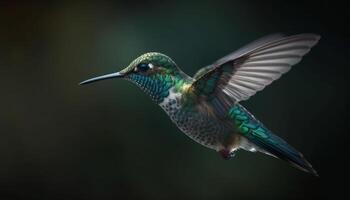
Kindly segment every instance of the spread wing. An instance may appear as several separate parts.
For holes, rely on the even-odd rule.
[[[211,105],[218,114],[226,115],[227,111],[233,104],[243,100],[246,100],[257,92],[261,90],[282,75],[290,70],[291,66],[299,62],[304,55],[309,52],[311,48],[318,42],[320,36],[313,34],[301,34],[290,36],[274,35],[268,36],[251,43],[244,47],[218,60],[212,64],[198,71],[194,77],[196,79],[191,86],[191,90],[195,93],[197,98],[202,102]]]

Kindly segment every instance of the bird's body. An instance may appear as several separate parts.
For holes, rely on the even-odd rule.
[[[228,158],[233,155],[234,151],[240,148],[251,151],[255,151],[259,148],[241,136],[239,130],[236,129],[240,124],[234,120],[237,119],[228,112],[228,118],[224,120],[204,112],[199,107],[191,106],[187,107],[181,103],[184,95],[178,92],[170,92],[169,96],[166,98],[159,104],[181,131],[198,143],[206,147],[220,152],[224,158]],[[232,109],[241,109],[244,113],[244,108],[240,105],[232,106]]]
[[[275,135],[270,131],[242,106],[239,102],[247,99],[256,93],[288,71],[290,67],[300,61],[302,56],[308,52],[313,45],[319,40],[319,36],[312,34],[302,34],[293,36],[285,37],[281,35],[274,35],[263,38],[252,43],[200,70],[192,77],[187,75],[166,55],[154,52],[145,54],[136,59],[125,69],[116,73],[95,78],[82,82],[82,84],[109,78],[121,77],[135,83],[155,101],[169,116],[182,132],[200,144],[204,146],[219,152],[226,159],[232,157],[237,149],[242,149],[253,152],[258,151],[287,161],[298,168],[316,175],[317,173],[301,154],[282,139]]]
[[[176,92],[174,87],[170,92],[169,96],[166,98],[159,104],[169,116],[172,121],[178,126],[178,128],[188,136],[197,142],[207,147],[215,150],[219,150],[224,137],[231,130],[227,127],[217,118],[199,110],[196,106],[187,106],[182,103],[183,99],[186,94],[182,94],[181,92]]]

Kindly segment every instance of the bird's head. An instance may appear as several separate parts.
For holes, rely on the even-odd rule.
[[[188,83],[190,78],[179,69],[174,61],[169,57],[160,53],[152,52],[144,54],[137,58],[129,64],[129,66],[118,72],[113,73],[92,78],[87,80],[80,83],[80,85],[86,84],[102,80],[114,78],[122,78],[130,81],[134,83],[150,95],[152,99],[159,103],[167,96],[169,95],[169,90],[173,87],[180,90],[184,85]]]

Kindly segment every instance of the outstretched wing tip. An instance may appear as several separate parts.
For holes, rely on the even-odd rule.
[[[274,34],[267,36],[255,41],[232,53],[218,60],[211,65],[200,70],[197,74],[195,82],[192,85],[194,91],[207,101],[211,101],[215,100],[215,104],[222,103],[226,109],[228,104],[236,103],[243,100],[247,100],[257,92],[262,90],[268,85],[279,78],[284,74],[290,70],[292,66],[300,62],[303,56],[308,53],[313,46],[317,44],[321,37],[320,35],[311,33],[297,34],[299,35],[284,36],[281,34]]]
[[[294,37],[299,37],[306,38],[315,42],[314,43],[312,46],[313,46],[318,43],[321,38],[321,35],[314,33],[301,33],[303,34],[294,35]],[[293,37],[293,35],[291,36],[287,36],[289,37]]]

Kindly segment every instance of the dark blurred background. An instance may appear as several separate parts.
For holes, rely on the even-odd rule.
[[[171,1],[153,1],[140,2],[120,1],[74,1],[46,3],[36,2],[0,1],[0,200],[25,199],[117,199],[121,198],[148,199],[314,199],[340,198],[347,194],[347,152],[349,128],[347,113],[349,107],[348,98],[348,68],[349,36],[346,5],[336,1]],[[309,32],[321,34],[322,39],[303,60],[286,75],[243,104],[273,131],[284,138],[302,152],[320,174],[318,178],[298,170],[279,160],[260,154],[254,154],[241,151],[233,160],[225,161],[215,152],[196,144],[179,131],[162,110],[134,85],[121,80],[106,81],[86,86],[78,86],[78,82],[93,76],[120,70],[142,53],[153,51],[161,52],[171,56],[184,71],[192,75],[201,67],[262,36],[276,32],[291,34]]]

